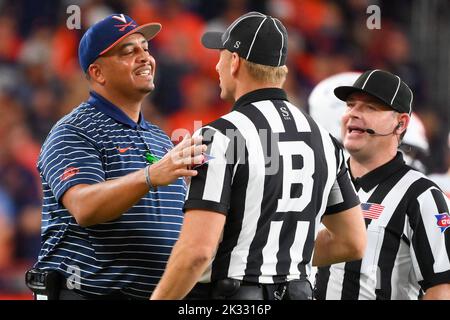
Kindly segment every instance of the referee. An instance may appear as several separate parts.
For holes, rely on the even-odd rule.
[[[343,134],[343,144],[350,154],[349,167],[353,182],[360,198],[367,230],[367,248],[362,260],[344,263],[334,264],[326,268],[320,268],[316,276],[315,295],[316,299],[419,299],[450,299],[450,229],[449,202],[441,190],[430,180],[404,163],[402,155],[397,148],[407,129],[410,119],[413,95],[409,87],[397,76],[383,70],[372,70],[364,73],[355,81],[354,85],[337,87],[334,92],[337,97],[347,103],[346,112],[342,118]]]
[[[312,299],[312,289],[308,279],[318,226],[321,219],[327,228],[318,234],[313,261],[319,265],[361,258],[365,247],[366,235],[358,198],[352,186],[341,150],[334,139],[294,105],[288,102],[285,92],[281,88],[286,76],[287,31],[279,20],[257,12],[250,12],[235,20],[223,34],[218,32],[206,33],[201,40],[205,47],[220,50],[220,59],[216,67],[220,80],[221,98],[234,103],[232,111],[200,130],[210,156],[210,161],[198,168],[198,175],[192,179],[185,204],[185,217],[180,237],[173,250],[163,277],[152,295],[152,299],[181,299],[191,292],[187,298],[240,299]]]

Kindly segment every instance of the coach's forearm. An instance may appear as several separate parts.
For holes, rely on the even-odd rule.
[[[315,243],[315,247],[313,259],[312,264],[319,267],[326,266],[336,263],[361,259],[362,257],[362,252],[349,243],[344,242],[333,236],[333,234],[329,230],[325,229],[319,232]]]
[[[213,258],[208,249],[204,250],[202,245],[185,245],[182,241],[178,241],[174,247],[170,257],[163,276],[151,297],[151,300],[176,300],[183,299],[192,289]]]
[[[69,189],[63,196],[62,201],[64,205],[74,217],[79,225],[86,227],[93,225],[110,221],[120,217],[126,211],[142,198],[149,190],[145,180],[144,168],[132,173],[116,179],[90,185],[84,184],[77,185]]]
[[[450,300],[450,283],[446,283],[448,284],[440,284],[430,288],[427,290],[423,298],[423,300]]]
[[[330,261],[335,260],[332,257],[333,253],[328,246],[332,245],[332,237],[327,229],[322,229],[318,234],[315,243],[314,253],[312,261],[312,266],[326,266],[331,264]]]
[[[354,207],[334,214],[324,215],[322,219],[322,223],[326,228],[319,232],[316,240],[313,261],[313,265],[318,266],[324,266],[340,262],[352,261],[361,259],[364,255],[367,242],[367,234],[363,217],[360,206],[356,204]]]

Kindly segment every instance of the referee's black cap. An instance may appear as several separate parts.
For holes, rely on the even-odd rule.
[[[252,62],[263,65],[274,66],[282,66],[286,64],[288,38],[287,31],[283,24],[277,19],[270,16],[257,12],[249,12],[235,20],[224,32],[206,32],[202,37],[201,42],[206,48],[213,49],[226,49],[232,52],[236,52],[240,57]]]
[[[413,93],[409,87],[398,76],[386,71],[377,69],[364,72],[355,82],[352,86],[341,86],[334,89],[335,96],[341,100],[346,101],[349,96],[350,95],[355,92],[361,92],[369,94],[377,98],[397,112],[411,114],[412,110]]]

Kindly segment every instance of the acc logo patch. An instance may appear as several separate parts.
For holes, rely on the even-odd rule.
[[[436,219],[437,217],[437,226],[441,229],[441,233],[445,231],[446,229],[450,227],[450,217],[448,213],[444,213],[442,214],[435,215]]]
[[[61,174],[60,180],[63,181],[67,180],[74,176],[78,173],[79,173],[79,169],[74,167],[70,167],[66,168],[62,175]]]

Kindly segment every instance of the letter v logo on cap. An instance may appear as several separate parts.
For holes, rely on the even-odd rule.
[[[120,21],[124,23],[125,23],[127,22],[125,16],[122,14],[118,15],[120,16],[112,16],[112,18]]]

